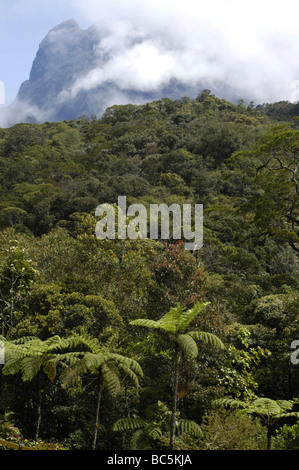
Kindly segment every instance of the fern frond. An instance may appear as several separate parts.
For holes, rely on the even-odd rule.
[[[284,408],[282,408],[279,404],[279,402],[265,397],[264,397],[254,400],[247,408],[248,413],[252,413],[271,416],[274,417],[280,417],[280,416],[283,412],[286,406],[286,402],[283,404]],[[291,403],[288,407],[290,410],[292,407]]]
[[[114,397],[120,392],[121,388],[120,380],[118,376],[108,365],[104,363],[101,368],[103,381],[105,386],[107,387],[111,395]]]
[[[142,369],[139,363],[133,359],[128,357],[123,356],[115,353],[110,353],[106,355],[108,356],[106,357],[111,358],[131,369],[134,373],[142,377],[144,376]]]
[[[199,340],[203,342],[208,345],[222,349],[226,348],[225,347],[223,343],[218,336],[214,335],[215,334],[208,332],[196,331],[192,331],[188,333],[194,340]]]
[[[246,404],[240,400],[228,398],[224,398],[220,399],[214,400],[212,404],[214,408],[221,407],[225,407],[227,406],[231,408],[245,408]]]
[[[57,364],[60,363],[66,363],[70,365],[74,364],[76,362],[81,359],[82,359],[82,352],[65,352],[67,353],[56,354],[53,356],[51,360],[55,363]]]
[[[87,369],[94,373],[97,373],[99,368],[102,367],[106,360],[107,360],[104,354],[96,354],[89,352],[84,355],[84,356],[82,360],[84,362]]]
[[[184,419],[180,419],[178,422],[178,431],[181,433],[187,433],[194,436],[195,437],[200,437],[204,434],[203,433],[199,425],[195,422],[191,420]]]
[[[150,328],[157,328],[155,329],[161,328],[161,325],[156,321],[148,319],[135,319],[137,320],[130,321],[130,325],[134,326],[138,326]]]
[[[184,332],[191,322],[209,305],[209,302],[204,303],[198,302],[192,308],[187,310],[183,310],[180,316],[179,323],[179,331]]]
[[[193,358],[197,357],[198,353],[198,348],[196,343],[192,337],[187,334],[179,334],[176,339],[179,346],[186,355]]]
[[[113,426],[113,431],[123,431],[134,430],[139,429],[144,427],[146,423],[141,419],[139,418],[132,418],[126,417],[128,418],[122,418],[115,422]]]
[[[22,378],[24,382],[26,382],[30,381],[36,376],[40,369],[43,363],[43,359],[41,356],[31,357],[24,357],[21,363]]]
[[[19,357],[14,356],[13,358],[12,356],[8,357],[6,355],[5,359],[5,363],[3,367],[2,372],[5,375],[13,375],[18,373],[19,372],[21,367],[21,363]]]
[[[131,450],[142,450],[142,448],[144,445],[145,444],[144,441],[146,441],[146,437],[143,429],[137,429],[133,434],[130,442],[130,446]]]
[[[176,307],[174,307],[169,310],[161,319],[157,321],[157,323],[161,328],[169,333],[176,335],[180,330],[179,329],[180,320],[183,314],[184,310],[184,308],[179,305]]]
[[[149,424],[145,426],[145,432],[149,438],[155,440],[160,439],[158,438],[162,436],[162,431],[160,427],[153,423],[149,423]]]
[[[137,375],[129,368],[126,365],[122,364],[118,364],[118,368],[124,372],[124,374],[130,378],[135,388],[138,389],[139,385],[139,381]]]

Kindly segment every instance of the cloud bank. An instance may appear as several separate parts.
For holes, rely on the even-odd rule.
[[[245,2],[238,0],[187,0],[183,1],[173,0],[77,0],[50,3],[46,1],[41,3],[36,0],[26,0],[26,10],[44,19],[47,14],[54,18],[53,8],[65,21],[73,17],[82,29],[95,24],[99,37],[94,47],[94,58],[90,67],[82,63],[82,68],[57,96],[48,112],[31,106],[28,112],[38,119],[50,119],[55,106],[62,107],[65,102],[75,101],[82,94],[95,91],[101,87],[105,92],[100,101],[107,107],[116,104],[137,103],[142,102],[142,94],[162,94],[174,83],[180,83],[188,89],[202,91],[201,84],[220,97],[230,99],[244,99],[258,104],[283,100],[294,101],[299,99],[299,63],[297,56],[299,45],[299,33],[297,23],[299,8],[296,0],[287,0],[283,2],[264,0]],[[21,121],[28,110],[17,112],[17,103],[0,115],[0,125],[5,126],[5,115],[13,119],[16,113]],[[9,8],[11,22],[25,7],[25,3],[17,0]],[[68,45],[57,39],[57,46],[60,52]],[[0,0],[0,11],[5,5],[8,0]],[[128,91],[136,90],[136,96]]]
[[[292,93],[292,85],[299,77],[299,66],[297,55],[299,40],[297,17],[299,7],[295,0],[287,0],[283,3],[275,1],[254,1],[248,2],[215,0],[203,1],[188,0],[182,1],[159,0],[127,1],[112,0],[99,2],[95,0],[75,0],[74,5],[80,17],[91,22],[96,23],[103,38],[98,47],[99,58],[105,54],[109,59],[104,66],[97,67],[75,83],[71,90],[72,95],[78,93],[81,89],[88,90],[107,81],[115,81],[121,88],[134,87],[141,91],[160,88],[172,78],[191,85],[205,78],[211,84],[221,82],[233,88],[240,97],[249,98],[258,102],[271,102],[283,99],[290,100]]]

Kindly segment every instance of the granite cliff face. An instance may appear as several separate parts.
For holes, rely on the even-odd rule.
[[[140,46],[145,44],[150,48],[152,39],[142,37],[134,34],[111,44],[111,39],[95,26],[82,30],[74,20],[68,20],[53,28],[42,41],[33,63],[29,79],[22,84],[15,101],[7,107],[0,110],[0,127],[8,127],[18,122],[40,122],[76,119],[83,115],[100,117],[108,107],[117,104],[140,104],[162,98],[176,99],[185,96],[192,98],[197,96],[204,88],[210,88],[209,83],[202,80],[198,83],[192,85],[184,84],[170,76],[163,80],[159,86],[136,86],[134,71],[127,75],[133,79],[123,80],[121,70],[118,74],[117,64],[127,54],[142,54]],[[231,99],[232,95],[226,88],[222,97]],[[213,93],[222,93],[221,87],[217,89],[213,83]],[[147,65],[150,74],[150,61]],[[138,60],[144,59],[137,56]]]
[[[17,96],[17,100],[39,109],[44,116],[49,120],[58,120],[71,119],[85,113],[88,114],[92,111],[89,105],[87,96],[80,96],[73,100],[64,100],[62,96],[63,90],[67,89],[71,86],[75,79],[78,79],[95,66],[98,59],[95,50],[99,40],[98,34],[96,29],[92,27],[86,30],[82,30],[73,19],[63,23],[51,30],[41,43],[32,67],[29,79],[22,84]]]

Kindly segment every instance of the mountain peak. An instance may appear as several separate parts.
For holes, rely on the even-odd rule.
[[[52,32],[63,30],[79,30],[81,29],[78,24],[74,19],[71,19],[64,21],[50,30],[50,34]]]

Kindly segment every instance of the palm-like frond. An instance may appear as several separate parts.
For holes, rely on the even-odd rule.
[[[24,382],[26,382],[30,381],[36,376],[40,369],[43,364],[43,360],[42,356],[30,356],[32,357],[27,357],[23,358],[21,365],[22,378]]]
[[[211,333],[198,331],[192,331],[185,334],[187,328],[190,324],[206,307],[209,303],[197,302],[192,308],[187,310],[179,305],[176,307],[170,309],[160,320],[156,321],[149,319],[138,319],[130,322],[131,325],[151,328],[160,329],[174,336],[182,349],[189,355],[193,357],[197,357],[197,346],[195,345],[193,340],[200,340],[209,345],[224,348],[222,341],[215,335]]]
[[[177,334],[181,331],[179,328],[181,318],[184,312],[184,308],[179,305],[178,306],[170,309],[161,319],[157,321],[157,324],[163,329],[169,333],[176,335]]]
[[[149,424],[145,426],[145,432],[149,438],[155,440],[160,439],[158,438],[162,436],[162,430],[159,426],[154,423],[149,423]]]
[[[178,331],[182,332],[186,331],[186,329],[195,318],[209,305],[209,302],[201,303],[203,302],[197,302],[192,308],[187,310],[183,310],[180,314],[179,322],[178,327]]]
[[[194,358],[196,358],[198,354],[198,348],[196,343],[192,337],[188,334],[181,334],[177,336],[176,340],[179,346],[184,353],[188,356]]]
[[[107,363],[104,363],[101,368],[102,378],[104,384],[107,388],[112,396],[114,397],[119,393],[121,389],[121,385],[119,376],[115,371],[114,373],[113,369],[108,366]]]
[[[145,421],[139,418],[132,418],[128,417],[126,418],[122,418],[115,422],[113,426],[113,431],[123,431],[134,430],[142,428],[146,425]]]
[[[130,321],[130,325],[134,326],[138,326],[150,328],[160,329],[164,329],[162,324],[157,321],[152,320],[148,319],[135,319],[137,320]]]
[[[201,437],[203,434],[201,429],[199,425],[195,422],[191,420],[184,419],[180,419],[177,424],[178,430],[181,433],[187,433],[196,437]]]
[[[218,336],[214,335],[213,333],[200,331],[192,331],[188,333],[194,340],[199,340],[208,345],[222,349],[225,347],[223,343]]]
[[[138,362],[131,358],[114,353],[110,353],[106,356],[110,359],[114,360],[118,363],[121,364],[130,369],[137,375],[138,375],[143,378],[143,372],[141,367]]]

